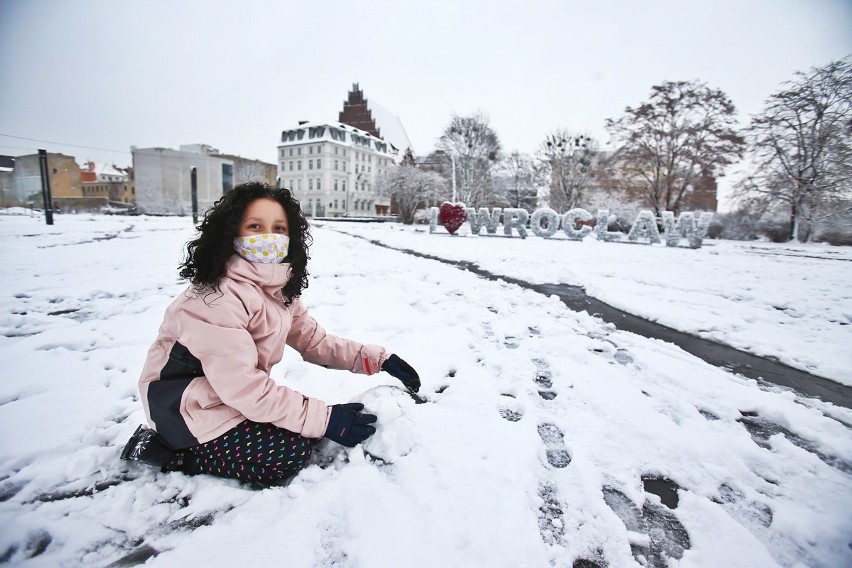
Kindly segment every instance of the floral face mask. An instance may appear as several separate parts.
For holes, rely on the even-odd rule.
[[[264,263],[278,263],[283,262],[288,253],[289,243],[289,237],[285,235],[274,233],[267,233],[263,234],[237,237],[234,240],[234,248],[241,257],[251,262]]]

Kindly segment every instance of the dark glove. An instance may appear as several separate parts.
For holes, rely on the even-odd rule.
[[[416,371],[406,362],[393,353],[382,365],[382,370],[399,379],[408,390],[413,393],[417,392],[421,385],[419,377]]]
[[[324,437],[347,447],[353,447],[362,442],[376,432],[375,427],[369,425],[377,421],[377,416],[361,412],[365,406],[360,403],[349,403],[347,404],[338,404],[332,406],[328,425]]]

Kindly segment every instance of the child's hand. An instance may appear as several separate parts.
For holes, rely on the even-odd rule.
[[[401,381],[408,390],[413,393],[417,392],[421,385],[419,377],[416,371],[406,362],[393,353],[382,365],[382,369]]]
[[[376,415],[361,412],[365,406],[360,403],[349,403],[332,405],[328,425],[324,437],[351,448],[362,442],[376,432],[376,428],[370,425],[378,420]]]

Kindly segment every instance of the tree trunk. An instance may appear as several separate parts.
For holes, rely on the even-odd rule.
[[[799,217],[800,213],[795,203],[791,205],[790,237],[789,240],[798,242],[799,222]]]

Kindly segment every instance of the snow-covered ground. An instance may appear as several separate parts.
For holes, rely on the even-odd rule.
[[[852,562],[852,410],[772,389],[709,365],[671,345],[626,333],[540,294],[372,244],[342,231],[447,258],[473,260],[487,270],[531,281],[582,284],[591,295],[640,315],[777,358],[849,385],[850,253],[845,249],[714,242],[699,250],[597,243],[442,236],[399,226],[329,223],[314,230],[310,285],[303,298],[316,318],[330,331],[396,351],[420,371],[426,403],[416,404],[385,374],[368,378],[309,365],[290,349],[273,378],[330,403],[359,399],[379,415],[379,432],[363,446],[348,450],[327,441],[318,446],[313,463],[286,487],[254,491],[224,479],[167,474],[118,459],[118,452],[143,417],[135,382],[168,302],[184,288],[175,271],[184,243],[194,234],[189,218],[58,216],[52,228],[36,217],[0,215],[4,276],[0,282],[0,361],[0,562],[26,566],[125,566],[146,561],[149,566],[431,567],[662,566],[848,566]],[[676,490],[677,505],[653,486],[661,479]]]
[[[501,237],[470,236],[467,224],[459,231],[467,236],[453,237],[441,228],[430,236],[428,228],[397,225],[371,226],[348,223],[340,226],[336,223],[329,226],[398,247],[450,259],[474,261],[486,271],[536,283],[563,283],[583,286],[591,296],[635,315],[762,356],[772,356],[791,366],[852,386],[852,271],[852,248],[842,247],[706,240],[701,250],[621,243],[602,243],[589,236],[581,242],[570,241],[560,233],[548,239],[531,235],[524,239]]]

